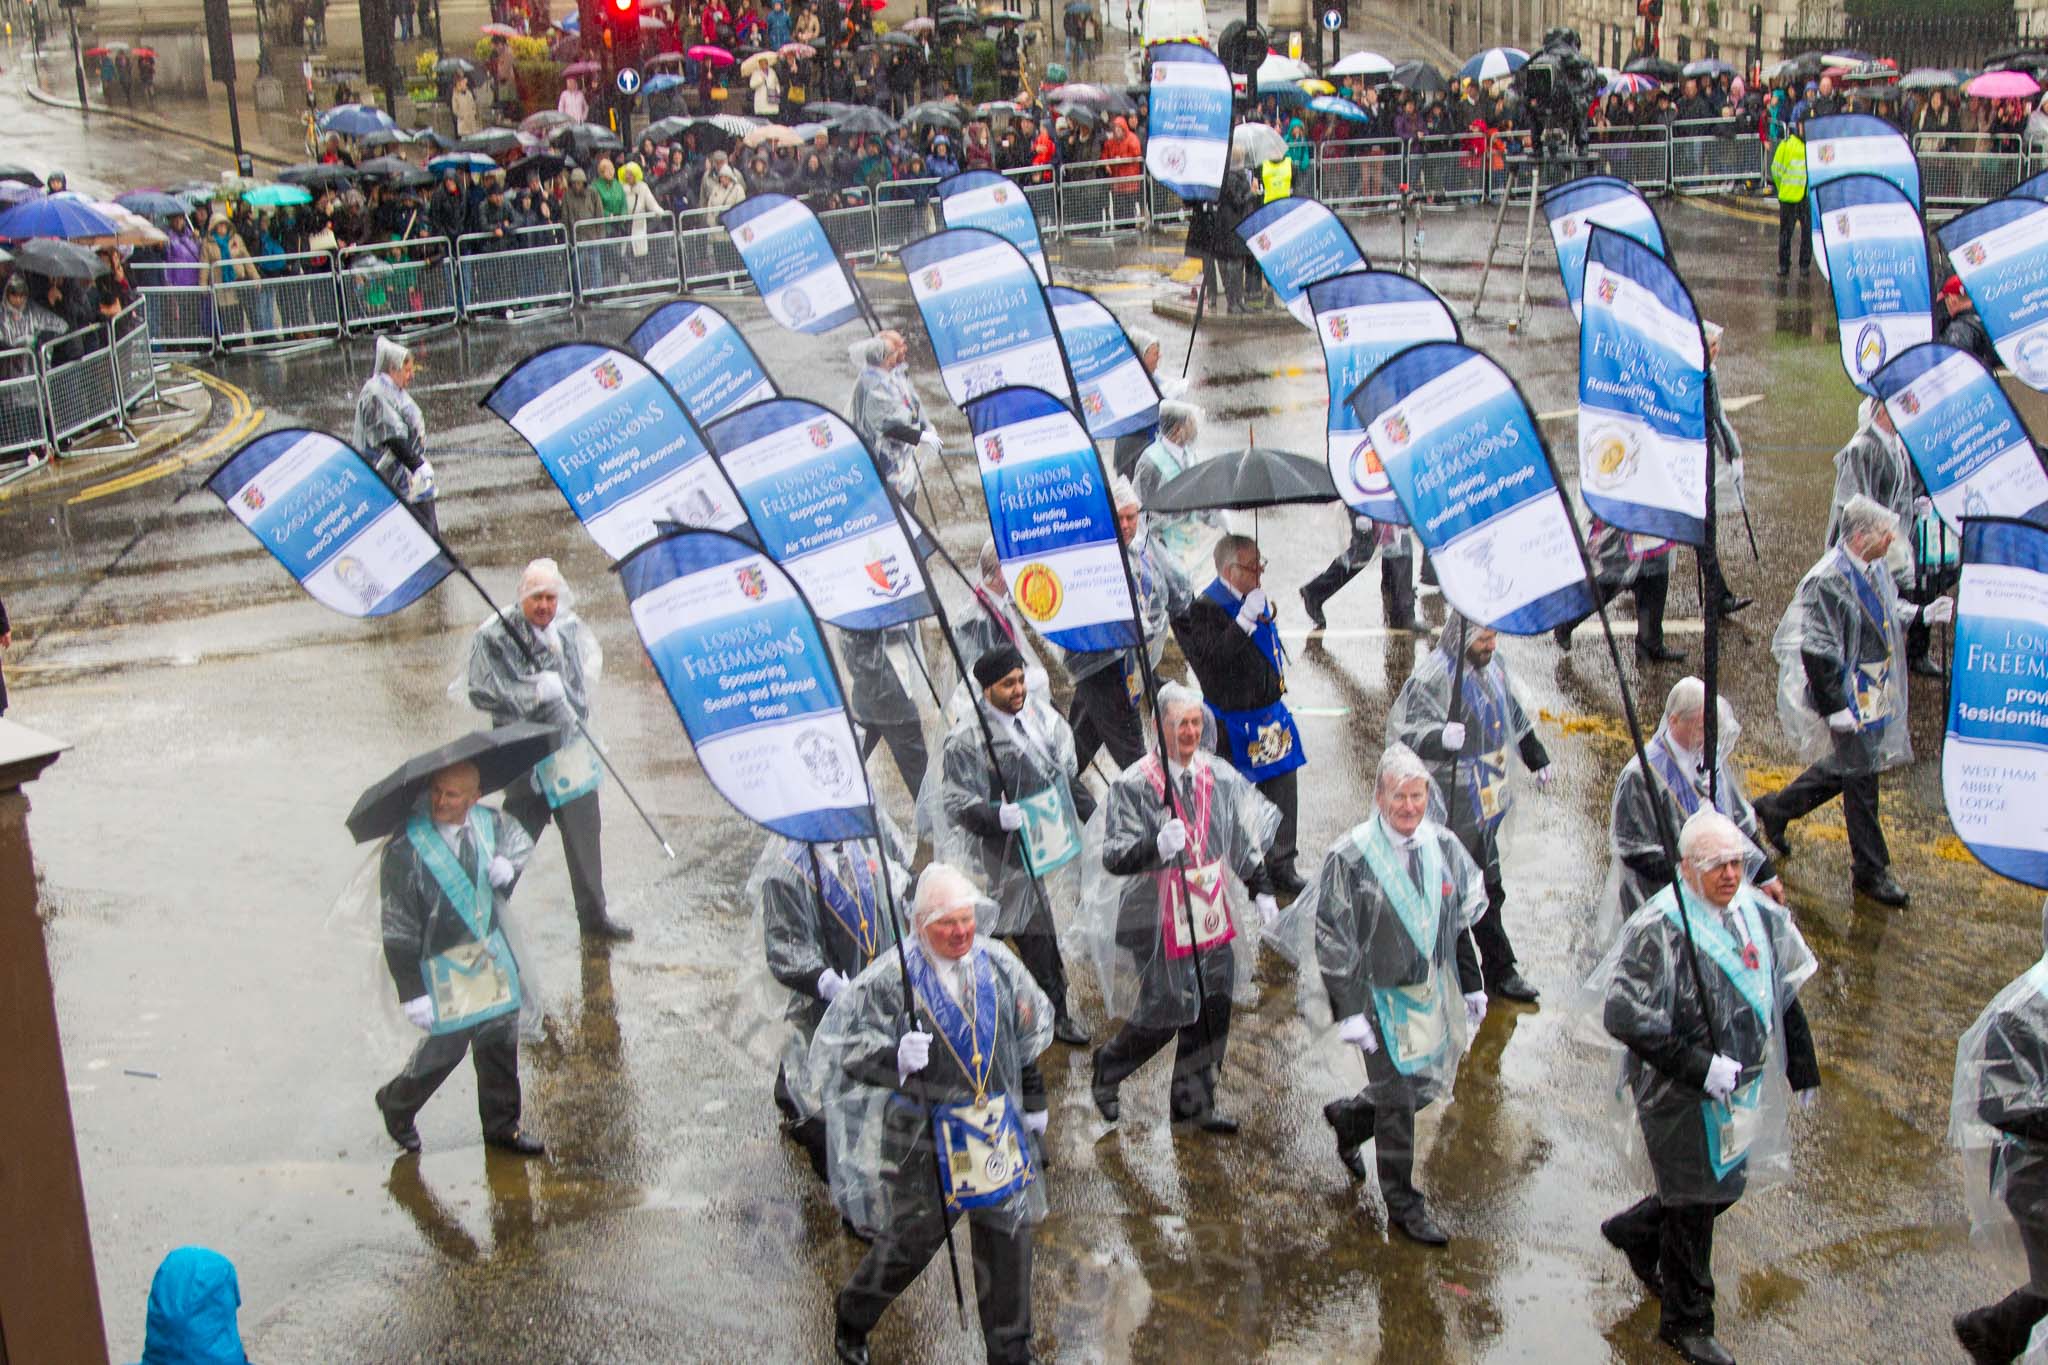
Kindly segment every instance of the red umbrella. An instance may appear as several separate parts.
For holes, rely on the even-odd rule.
[[[132,55],[139,60],[145,58],[156,61],[157,55],[152,47],[138,47],[133,50]]]
[[[104,46],[95,46],[85,50],[83,56],[90,58],[96,58],[108,55],[109,49]]]
[[[509,25],[501,23],[487,23],[479,27],[479,33],[484,36],[499,37],[509,39],[517,36],[521,36],[518,30]]]
[[[716,66],[728,66],[733,64],[735,59],[731,53],[722,47],[701,44],[690,47],[686,53],[690,60],[707,63]]]
[[[887,6],[888,0],[858,0],[862,7],[870,11],[878,12]]]
[[[565,77],[591,75],[599,73],[601,69],[597,62],[585,60],[572,63],[562,68],[561,75]]]

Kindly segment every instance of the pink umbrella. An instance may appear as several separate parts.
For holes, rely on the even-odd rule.
[[[801,60],[812,58],[816,55],[816,49],[809,44],[798,42],[791,42],[783,45],[777,50],[784,59]]]
[[[2029,98],[2039,93],[2042,86],[2031,76],[2021,71],[1994,71],[1978,76],[1964,86],[1964,93],[1973,98],[1994,99]]]
[[[715,66],[731,66],[735,59],[731,53],[722,47],[700,44],[688,48],[686,54],[690,60],[706,63]]]
[[[488,23],[481,26],[478,30],[481,35],[509,39],[513,37],[521,36],[518,30],[509,25],[501,23]]]
[[[565,77],[591,75],[597,74],[601,69],[597,62],[585,60],[569,64],[562,69],[561,74]]]

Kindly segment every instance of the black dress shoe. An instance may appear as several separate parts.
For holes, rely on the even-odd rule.
[[[1754,809],[1759,829],[1781,859],[1792,856],[1792,849],[1787,836],[1787,822],[1768,813],[1763,803],[1757,802]]]
[[[1913,676],[1936,678],[1945,676],[1941,667],[1927,652],[1909,656],[1908,671]]]
[[[1347,1142],[1351,1102],[1339,1099],[1326,1103],[1322,1110],[1323,1116],[1336,1134],[1336,1147],[1338,1159],[1355,1182],[1367,1179],[1368,1171],[1362,1155],[1362,1142]]]
[[[1487,986],[1487,993],[1492,996],[1522,1003],[1535,1003],[1539,998],[1539,993],[1517,970],[1512,969]]]
[[[545,1155],[545,1146],[541,1140],[521,1131],[506,1135],[487,1135],[484,1140],[486,1145],[520,1156],[529,1157]]]
[[[1571,651],[1575,623],[1567,623],[1555,627],[1552,633],[1554,642],[1560,650],[1567,652]]]
[[[1736,1365],[1736,1358],[1708,1332],[1674,1332],[1660,1328],[1659,1338],[1692,1365]]]
[[[1291,863],[1284,866],[1268,868],[1268,879],[1276,895],[1299,895],[1306,887],[1306,883]]]
[[[1056,1016],[1053,1034],[1055,1040],[1065,1045],[1078,1047],[1087,1046],[1091,1041],[1091,1035],[1085,1030],[1068,1014],[1061,1013]]]
[[[1198,1127],[1205,1132],[1222,1136],[1234,1135],[1240,1131],[1239,1122],[1233,1118],[1212,1109],[1208,1114],[1196,1120]]]
[[[1661,1273],[1659,1267],[1659,1254],[1656,1247],[1622,1242],[1613,1229],[1615,1218],[1601,1223],[1600,1230],[1604,1240],[1626,1255],[1632,1272],[1649,1292],[1661,1297]]]
[[[632,941],[635,932],[629,927],[607,916],[581,925],[582,935],[586,938],[614,942]]]
[[[1902,908],[1909,904],[1909,894],[1887,871],[1873,878],[1857,879],[1853,885],[1856,892],[1889,907]]]
[[[1120,1121],[1120,1102],[1118,1088],[1114,1086],[1106,1086],[1097,1084],[1091,1087],[1091,1096],[1095,1107],[1102,1118],[1111,1125]]]
[[[416,1154],[422,1152],[422,1142],[412,1118],[401,1119],[385,1106],[385,1088],[380,1088],[375,1094],[375,1099],[387,1133],[398,1146],[408,1153]]]
[[[1729,593],[1721,598],[1716,607],[1717,614],[1724,617],[1735,615],[1753,604],[1754,598]]]
[[[1661,642],[1646,643],[1639,639],[1636,646],[1636,654],[1639,662],[1666,663],[1683,661],[1686,657],[1685,651],[1673,649]]]
[[[1449,1244],[1449,1236],[1430,1216],[1425,1206],[1417,1205],[1393,1220],[1393,1226],[1409,1239],[1425,1246],[1440,1247]]]
[[[1974,1365],[2006,1365],[2013,1359],[2013,1351],[2001,1349],[1990,1319],[1995,1315],[1998,1305],[1987,1307],[1956,1315],[1952,1318],[1952,1327],[1958,1342],[1969,1356]]]
[[[1304,588],[1299,591],[1305,612],[1316,630],[1327,630],[1328,624],[1320,601],[1311,596],[1308,589]]]
[[[841,1321],[835,1324],[835,1360],[842,1365],[870,1365],[871,1358],[865,1334],[858,1331]]]

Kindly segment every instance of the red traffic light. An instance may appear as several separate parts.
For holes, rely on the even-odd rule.
[[[618,15],[623,16],[631,14],[637,7],[638,0],[611,0],[613,11]]]

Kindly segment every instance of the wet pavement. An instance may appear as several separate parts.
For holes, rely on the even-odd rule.
[[[31,792],[82,1162],[115,1357],[138,1353],[149,1273],[173,1245],[211,1244],[239,1264],[251,1356],[264,1362],[815,1360],[829,1355],[831,1295],[859,1257],[769,1103],[777,1035],[762,1020],[742,882],[761,841],[704,782],[597,552],[521,442],[474,403],[525,351],[566,337],[623,338],[637,306],[512,329],[479,326],[422,340],[420,381],[448,536],[494,593],[509,595],[527,558],[556,555],[609,655],[596,725],[680,855],[670,864],[614,791],[606,795],[606,884],[638,941],[589,959],[579,952],[558,843],[546,837],[520,894],[553,1033],[526,1054],[527,1115],[551,1157],[522,1165],[480,1147],[466,1068],[421,1115],[426,1156],[396,1161],[369,1099],[407,1047],[347,887],[366,865],[340,825],[359,788],[402,758],[472,724],[446,692],[484,610],[458,580],[384,623],[347,621],[309,602],[201,487],[202,465],[90,502],[31,496],[0,504],[0,591],[15,622],[11,715],[76,746]],[[1613,677],[1593,631],[1567,656],[1543,638],[1503,643],[1562,776],[1546,794],[1525,783],[1507,850],[1508,921],[1544,1005],[1492,1010],[1449,1104],[1423,1116],[1420,1181],[1455,1243],[1437,1253],[1388,1236],[1382,1203],[1334,1162],[1320,1104],[1357,1086],[1356,1064],[1297,1018],[1293,977],[1269,954],[1256,1007],[1239,1011],[1222,1089],[1245,1131],[1233,1141],[1168,1134],[1163,1059],[1125,1085],[1125,1122],[1106,1137],[1088,1104],[1086,1052],[1052,1049],[1051,1216],[1037,1237],[1037,1348],[1057,1360],[1659,1361],[1655,1311],[1596,1225],[1640,1194],[1609,1136],[1606,1060],[1574,1039],[1571,942],[1600,895],[1611,784],[1627,753]],[[2018,1281],[1967,1241],[1958,1175],[1943,1146],[1955,1038],[1995,989],[2039,956],[2038,897],[1979,868],[1948,832],[1938,784],[1941,696],[1915,683],[1916,764],[1885,779],[1885,818],[1912,910],[1852,904],[1839,810],[1801,823],[1784,877],[1822,970],[1805,992],[1827,1083],[1818,1109],[1794,1118],[1797,1181],[1745,1201],[1720,1222],[1721,1337],[1745,1360],[1955,1360],[1947,1319]],[[1773,716],[1768,634],[1820,544],[1834,451],[1854,425],[1822,286],[1771,278],[1773,231],[1756,208],[1665,201],[1659,210],[1704,313],[1728,325],[1722,381],[1746,447],[1760,564],[1732,524],[1720,538],[1731,580],[1759,600],[1723,637],[1723,683],[1738,709],[1752,793],[1787,781],[1795,763]],[[1315,507],[1260,518],[1306,746],[1301,847],[1319,851],[1364,814],[1387,709],[1420,644],[1383,631],[1371,572],[1330,603],[1331,632],[1308,643],[1295,590],[1343,544],[1343,514]],[[1292,325],[1234,332],[1205,320],[1191,369],[1209,451],[1244,440],[1311,453],[1321,449],[1324,381],[1313,336]],[[215,367],[280,424],[345,431],[370,348],[361,342],[287,360],[235,359]],[[1177,240],[1056,250],[1054,273],[1162,333],[1176,368],[1187,336],[1147,312],[1186,289]],[[1527,326],[1468,325],[1546,414],[1573,405],[1576,337],[1545,250]],[[710,296],[739,321],[786,392],[838,406],[850,390],[849,333],[811,340],[778,331],[753,297]],[[975,1360],[936,1263],[876,1334],[879,1360]],[[1464,318],[1491,218],[1473,210],[1430,218],[1425,270]],[[900,271],[861,272],[882,318],[914,339],[914,370],[943,434],[959,446],[965,421],[943,401]],[[937,482],[939,530],[957,558],[977,550],[986,524]],[[1673,643],[1699,654],[1689,555],[1673,592]],[[1394,218],[1356,220],[1369,256],[1398,256]],[[1650,716],[1679,669],[1641,673],[1627,672]],[[1079,1014],[1102,1035],[1093,984],[1079,984]],[[905,811],[892,764],[876,763],[883,794]],[[1568,467],[1569,417],[1544,423]]]

